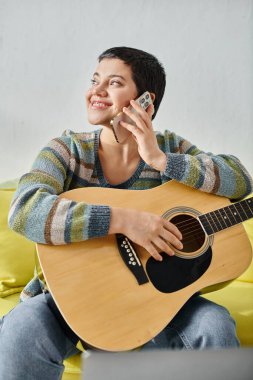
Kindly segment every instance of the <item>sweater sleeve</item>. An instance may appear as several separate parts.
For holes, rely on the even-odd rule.
[[[31,240],[40,243],[59,245],[73,242],[82,241],[91,238],[104,236],[108,234],[110,219],[110,207],[101,205],[91,205],[84,202],[77,202],[58,197],[60,194],[68,190],[71,179],[75,174],[78,163],[75,158],[78,148],[72,138],[67,136],[53,139],[46,147],[42,149],[35,161],[30,172],[22,176],[15,194],[10,208],[8,220],[10,228]]]
[[[206,153],[199,149],[188,141],[177,135],[166,130],[164,134],[164,139],[161,147],[167,157],[167,163],[165,171],[162,173],[163,181],[173,179],[184,184],[203,191],[227,197],[231,199],[240,199],[252,192],[252,179],[246,169],[236,157],[232,155],[225,155],[223,154],[215,155],[211,153]]]

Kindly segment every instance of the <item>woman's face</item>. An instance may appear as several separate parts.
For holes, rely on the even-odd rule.
[[[86,98],[86,102],[88,114],[88,120],[90,124],[97,125],[110,126],[110,121],[120,112],[121,112],[124,106],[129,106],[130,99],[135,99],[138,94],[136,86],[132,78],[131,68],[125,64],[122,60],[111,58],[112,59],[106,58],[99,63],[93,76],[91,88],[87,91]]]

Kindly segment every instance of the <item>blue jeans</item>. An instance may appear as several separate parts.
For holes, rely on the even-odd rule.
[[[0,379],[9,380],[18,380],[22,379],[29,380],[61,379],[64,369],[63,360],[79,352],[72,341],[67,337],[55,315],[49,307],[44,294],[41,294],[19,304],[0,320]],[[157,348],[182,349],[197,349],[238,347],[239,343],[236,336],[235,323],[226,309],[199,296],[190,299],[164,330],[160,334],[143,346],[142,350]]]

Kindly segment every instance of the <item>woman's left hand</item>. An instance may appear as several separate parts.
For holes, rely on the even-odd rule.
[[[160,171],[165,171],[167,159],[165,153],[161,151],[158,145],[156,137],[153,129],[152,122],[152,116],[154,109],[153,104],[150,104],[146,111],[134,100],[131,100],[130,103],[136,112],[130,110],[126,107],[123,108],[123,112],[132,119],[135,125],[130,124],[123,121],[120,122],[121,126],[125,128],[131,132],[138,146],[138,151],[142,159],[150,166]]]

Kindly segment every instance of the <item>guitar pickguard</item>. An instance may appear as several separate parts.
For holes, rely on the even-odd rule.
[[[148,274],[150,280],[156,289],[164,293],[170,293],[175,292],[191,284],[197,280],[205,273],[209,266],[211,262],[212,258],[212,250],[210,246],[205,253],[198,257],[190,259],[191,260],[175,256],[169,256],[162,252],[163,259],[164,260],[160,262],[151,257],[147,262],[146,266],[146,270]]]

